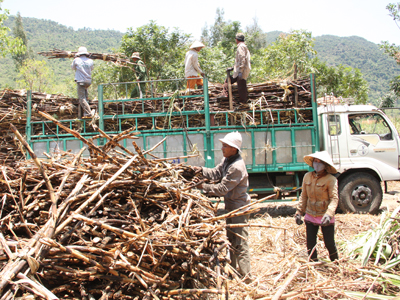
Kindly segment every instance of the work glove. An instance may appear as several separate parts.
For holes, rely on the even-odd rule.
[[[326,214],[322,217],[321,221],[321,225],[324,226],[329,225],[331,218],[328,214]]]
[[[241,80],[242,80],[242,72],[239,72],[238,75],[238,79]]]
[[[302,225],[303,223],[302,218],[301,220],[301,215],[300,214],[296,214],[295,216],[295,220],[297,225]]]

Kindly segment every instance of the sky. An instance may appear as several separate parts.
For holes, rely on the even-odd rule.
[[[5,0],[0,5],[2,9],[8,9],[11,15],[16,15],[19,11],[22,17],[29,17],[51,20],[75,29],[83,28],[102,29],[113,29],[125,33],[129,27],[135,28],[148,24],[150,20],[155,20],[157,24],[172,29],[177,27],[184,33],[190,33],[193,39],[197,39],[201,36],[202,28],[213,25],[217,8],[224,9],[224,20],[239,21],[243,29],[253,24],[255,17],[264,33],[277,30],[287,32],[302,29],[312,32],[313,37],[324,35],[334,35],[343,37],[352,36],[359,36],[377,44],[385,40],[400,46],[400,30],[389,15],[386,6],[396,1],[378,0],[275,0],[241,0],[231,1],[205,0],[201,1],[161,0],[116,0],[110,1],[92,0]]]

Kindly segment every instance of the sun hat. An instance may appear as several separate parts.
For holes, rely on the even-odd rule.
[[[136,58],[140,59],[139,52],[133,52],[131,56],[131,58]]]
[[[241,134],[237,131],[235,131],[227,134],[224,138],[218,140],[221,141],[223,143],[228,144],[228,145],[237,149],[241,152],[242,138]]]
[[[77,57],[83,55],[89,55],[88,51],[87,53],[87,48],[85,47],[79,47],[78,52],[74,55]]]
[[[335,168],[332,160],[331,157],[327,151],[318,151],[314,153],[307,155],[303,157],[304,161],[311,167],[313,167],[313,160],[316,158],[326,163],[326,169],[328,173],[336,174],[338,172],[336,168]]]
[[[239,32],[239,33],[236,34],[235,39],[240,41],[244,41],[245,39],[244,34]]]
[[[204,48],[205,46],[204,44],[198,41],[195,41],[190,47],[190,49],[199,48]]]

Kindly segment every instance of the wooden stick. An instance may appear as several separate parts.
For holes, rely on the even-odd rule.
[[[104,184],[87,200],[74,212],[74,214],[78,214],[89,204],[96,199],[101,192],[109,185],[121,174],[137,159],[137,155],[133,157],[122,167]],[[57,227],[56,234],[60,233],[63,228],[74,218],[71,214],[60,226]]]
[[[54,232],[55,222],[56,224],[57,210],[57,201],[55,195],[54,190],[48,176],[47,175],[43,167],[41,162],[38,159],[34,152],[13,124],[10,124],[10,127],[18,139],[24,146],[31,156],[34,162],[38,168],[45,181],[48,190],[52,205],[50,210],[51,212],[51,217],[53,220],[53,225],[49,227],[50,230]],[[48,234],[52,235],[52,232]]]
[[[98,147],[92,142],[88,140],[83,137],[77,132],[65,126],[60,122],[45,112],[39,111],[38,113],[42,116],[50,120],[56,124],[56,125],[75,136],[77,138],[90,147],[90,149],[94,150],[94,151],[99,153],[106,158],[111,161],[115,164],[119,166],[123,166],[121,164],[107,153]],[[130,175],[134,175],[131,172],[127,171]]]
[[[288,286],[296,276],[301,267],[301,265],[298,265],[291,273],[286,279],[282,286],[281,286],[272,298],[272,300],[279,300],[281,296]]]
[[[246,205],[235,210],[229,212],[223,215],[217,217],[205,219],[201,220],[205,223],[209,223],[224,219],[229,218],[236,214],[241,212],[244,213],[251,213],[248,211],[246,211],[246,209],[257,204],[272,198],[276,196],[276,194],[273,194],[258,200],[250,203],[251,204]]]

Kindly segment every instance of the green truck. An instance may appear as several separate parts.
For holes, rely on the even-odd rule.
[[[95,122],[100,129],[110,136],[132,129],[141,132],[134,141],[145,151],[166,139],[151,153],[159,157],[170,158],[170,162],[209,167],[214,167],[222,158],[220,138],[232,131],[240,131],[243,137],[242,152],[249,175],[249,193],[263,195],[279,192],[279,199],[271,201],[283,201],[289,199],[297,199],[301,192],[302,178],[311,169],[303,160],[303,156],[321,150],[328,150],[338,171],[340,206],[344,211],[366,213],[373,213],[379,209],[382,199],[382,183],[386,190],[386,181],[400,180],[399,161],[399,137],[395,127],[382,111],[371,105],[351,105],[332,102],[317,103],[315,77],[312,73],[302,86],[290,81],[277,87],[280,91],[278,95],[267,91],[257,92],[259,87],[254,85],[249,88],[249,93],[257,96],[248,107],[240,109],[222,109],[223,105],[216,97],[206,78],[204,78],[204,92],[185,93],[180,90],[186,79],[147,81],[146,98],[131,100],[129,90],[135,83],[99,84],[97,98],[98,118]],[[45,158],[44,152],[51,153],[59,150],[77,152],[84,146],[83,142],[47,120],[31,121],[32,105],[28,96],[27,126],[26,133],[28,142],[38,157]],[[88,126],[91,120],[74,118],[59,120],[66,126],[79,131],[86,139],[93,138],[100,147],[106,141],[93,126]],[[119,143],[131,151],[135,152],[131,139],[125,139]],[[162,88],[177,91],[173,93],[159,92]],[[192,157],[196,152],[198,157]]]

